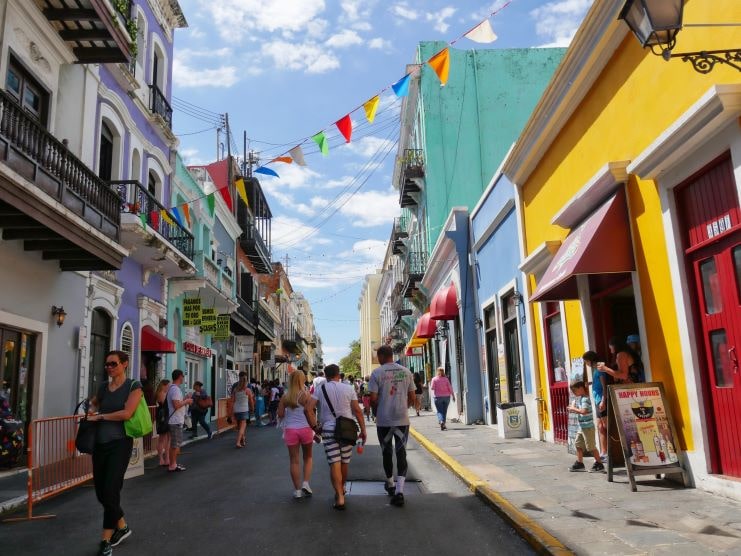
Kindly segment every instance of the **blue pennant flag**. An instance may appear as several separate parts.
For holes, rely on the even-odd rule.
[[[393,83],[392,88],[397,97],[406,97],[409,91],[409,83],[411,74],[407,74],[394,84]]]
[[[179,209],[175,207],[171,207],[170,211],[178,224],[179,224],[181,228],[185,228]]]
[[[262,166],[255,169],[253,173],[257,173],[275,177],[279,179],[279,175],[273,170],[267,167]]]

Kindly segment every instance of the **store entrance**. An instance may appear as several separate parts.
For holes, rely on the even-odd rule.
[[[592,304],[592,311],[595,345],[589,347],[598,353],[609,364],[615,364],[611,359],[608,344],[611,337],[618,337],[624,342],[630,334],[638,334],[638,322],[631,273],[615,273],[611,274],[590,275],[589,282]]]
[[[0,377],[2,381],[0,392],[0,419],[7,420],[5,429],[0,429],[0,442],[4,445],[0,456],[0,466],[18,465],[23,463],[24,448],[20,439],[21,432],[28,433],[28,427],[33,415],[33,371],[36,335],[13,329],[0,327],[0,345],[2,349],[0,356]],[[22,421],[22,424],[13,421]],[[18,430],[16,435],[14,427]]]

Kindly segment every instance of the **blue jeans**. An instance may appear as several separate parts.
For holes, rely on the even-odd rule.
[[[434,401],[437,412],[438,423],[445,423],[446,421],[447,410],[450,402],[450,396],[445,396],[443,397],[435,397]]]
[[[196,437],[198,433],[197,432],[198,424],[200,423],[206,432],[209,438],[213,435],[212,434],[210,427],[205,418],[209,411],[203,412],[191,410],[192,430],[193,437]]]

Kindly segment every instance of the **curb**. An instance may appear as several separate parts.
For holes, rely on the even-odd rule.
[[[514,506],[510,501],[488,486],[487,482],[471,471],[448,454],[441,448],[411,426],[410,433],[422,446],[463,481],[475,495],[481,499],[518,532],[538,554],[560,556],[574,555],[573,551],[569,549],[558,539],[533,519]]]

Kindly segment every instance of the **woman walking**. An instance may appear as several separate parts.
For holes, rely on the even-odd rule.
[[[434,394],[434,401],[437,412],[437,417],[441,430],[447,430],[446,423],[446,419],[448,406],[451,400],[455,401],[455,395],[452,386],[447,378],[443,367],[437,367],[437,376],[432,379],[429,386],[430,391]]]
[[[637,383],[642,372],[640,359],[637,353],[627,346],[621,337],[614,337],[609,340],[609,347],[611,354],[614,358],[613,369],[604,363],[597,363],[598,370],[611,376],[617,384]]]
[[[167,405],[166,398],[170,383],[170,379],[163,379],[158,384],[155,395],[155,402],[157,406],[157,413],[164,413],[164,420],[158,419],[157,434],[157,451],[159,459],[159,465],[169,467],[169,455],[170,439],[169,428],[161,428],[160,421],[166,425],[169,418],[169,410]]]
[[[294,500],[312,496],[312,491],[309,484],[312,470],[313,460],[312,454],[316,417],[314,411],[316,403],[309,394],[305,386],[306,378],[302,371],[295,371],[291,374],[287,394],[281,397],[277,410],[278,417],[282,419],[284,428],[283,439],[288,449],[290,461],[290,473],[294,488]],[[301,474],[299,456],[300,449],[303,456],[303,472]]]
[[[252,391],[248,386],[247,374],[244,372],[239,372],[239,380],[233,387],[231,395],[232,401],[232,418],[236,421],[237,431],[236,448],[241,448],[245,446],[246,442],[245,438],[247,421],[249,419],[250,411],[254,411],[255,401]]]
[[[420,412],[422,403],[423,393],[423,384],[421,374],[418,372],[414,372],[413,377],[415,389],[415,405],[416,415],[420,417]]]
[[[120,351],[111,351],[106,356],[105,367],[109,380],[101,385],[91,403],[98,412],[88,418],[99,422],[96,429],[96,441],[92,457],[94,484],[97,498],[104,508],[102,539],[100,545],[99,556],[108,556],[112,554],[112,548],[132,534],[124,518],[124,513],[120,505],[120,495],[126,470],[132,453],[133,439],[125,434],[124,422],[132,417],[143,394],[141,383],[126,377],[129,360],[128,354]]]

